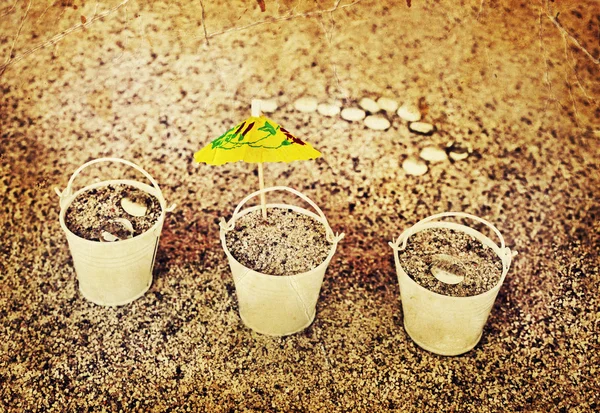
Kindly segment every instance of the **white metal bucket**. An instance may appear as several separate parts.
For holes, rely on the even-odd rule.
[[[459,355],[472,349],[481,339],[483,328],[490,313],[497,295],[503,283],[510,266],[513,254],[505,245],[504,240],[498,229],[485,220],[469,214],[448,212],[431,216],[420,221],[402,233],[397,240],[389,243],[393,249],[400,290],[405,329],[414,342],[424,349],[440,355]],[[443,228],[461,231],[470,235],[493,250],[501,260],[503,269],[500,280],[492,289],[476,296],[460,297],[445,296],[426,289],[409,277],[400,264],[398,251],[405,250],[409,237],[420,231],[432,228]],[[485,224],[500,238],[500,246],[481,233],[469,227],[452,222],[436,221],[448,217],[467,218]]]
[[[60,224],[67,237],[77,276],[80,292],[88,300],[98,305],[115,306],[127,304],[142,296],[149,288],[152,282],[152,269],[166,212],[173,211],[174,205],[167,209],[165,199],[156,181],[143,169],[131,162],[116,158],[100,158],[86,163],[77,169],[71,177],[64,191],[55,189],[60,198]],[[69,206],[78,195],[89,190],[107,186],[112,184],[124,184],[133,186],[157,198],[161,208],[161,213],[155,225],[147,231],[135,237],[117,242],[103,243],[85,239],[76,235],[68,229],[65,223],[65,215]],[[113,162],[125,164],[139,171],[151,182],[152,186],[133,180],[108,180],[88,185],[74,193],[72,188],[74,179],[84,169],[99,162]]]
[[[316,314],[316,305],[325,272],[336,250],[338,242],[343,238],[345,234],[334,234],[324,214],[316,204],[303,194],[291,188],[280,186],[262,189],[249,195],[241,201],[228,222],[222,219],[220,227],[220,238],[231,269],[238,299],[240,317],[246,326],[259,333],[274,336],[285,336],[301,331],[312,323]],[[331,249],[324,262],[310,271],[289,276],[279,276],[264,274],[246,267],[235,259],[228,250],[225,239],[226,233],[234,228],[236,220],[250,212],[260,209],[261,205],[248,208],[240,212],[241,207],[252,198],[271,191],[287,191],[306,201],[318,214],[296,206],[284,204],[266,204],[267,209],[277,208],[288,209],[314,218],[325,226],[328,241],[331,242]]]

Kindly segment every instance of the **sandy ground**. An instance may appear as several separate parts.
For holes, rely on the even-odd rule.
[[[592,0],[576,2],[413,1],[410,8],[402,1],[266,1],[264,14],[253,0],[197,2],[6,1],[0,5],[0,229],[0,410],[10,412],[117,411],[480,411],[585,412],[599,410],[600,312],[598,257],[600,250],[600,154],[599,4]],[[302,191],[321,206],[335,231],[346,232],[325,276],[314,323],[301,333],[281,339],[255,334],[241,323],[232,277],[218,238],[218,219],[229,216],[238,202],[257,187],[256,167],[241,162],[217,167],[193,164],[191,154],[250,114],[250,100],[275,96],[281,107],[270,116],[324,153],[319,160],[265,165],[267,185],[287,185]],[[396,275],[388,242],[421,218],[447,210],[471,212],[496,224],[510,248],[518,251],[477,347],[461,357],[440,357],[419,348],[405,332]],[[70,251],[58,220],[60,207],[53,187],[64,188],[71,174],[86,161],[103,156],[123,157],[145,167],[160,184],[168,202],[178,204],[165,222],[150,291],[131,305],[103,309],[80,296]],[[414,135],[396,115],[387,131],[371,131],[361,124],[294,110],[293,101],[307,95],[352,106],[359,98],[384,96],[417,103],[438,131],[429,137]],[[401,168],[403,160],[429,145],[444,146],[452,140],[473,146],[473,153],[465,161],[431,164],[423,177],[408,176]],[[114,165],[85,172],[76,181],[77,187],[126,172]]]

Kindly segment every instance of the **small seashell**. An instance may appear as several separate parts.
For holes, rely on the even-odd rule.
[[[358,121],[364,119],[366,115],[364,111],[358,108],[344,108],[341,112],[341,117],[346,120],[349,121]]]
[[[337,116],[340,112],[341,110],[339,106],[333,104],[321,103],[317,106],[317,109],[318,113],[324,116],[331,117]]]
[[[133,237],[134,229],[132,223],[128,220],[124,218],[117,218],[104,222],[100,229],[101,229],[99,238],[101,242],[113,242],[121,240],[128,239]]]
[[[314,112],[317,110],[318,102],[316,98],[312,97],[304,97],[297,99],[294,103],[294,105],[295,109],[301,112],[307,113]]]
[[[452,142],[447,145],[447,149],[449,152],[449,156],[452,160],[457,161],[463,160],[467,158],[472,151],[471,145],[464,146],[456,142]]]
[[[364,111],[372,113],[376,113],[380,111],[380,108],[376,101],[372,99],[368,98],[363,98],[359,101],[359,105]]]
[[[130,232],[133,233],[134,231],[133,225],[132,225],[131,221],[128,220],[124,218],[116,218],[111,221],[124,225],[122,226]]]
[[[127,197],[121,199],[121,207],[130,215],[138,217],[141,217],[146,215],[148,209],[147,205],[143,204],[138,201],[135,201]]]
[[[461,262],[454,257],[444,254],[438,254],[433,257],[430,269],[433,276],[438,280],[446,284],[454,285],[463,281],[465,277],[466,272]]]
[[[413,157],[409,157],[403,162],[402,166],[405,171],[408,175],[419,176],[423,175],[429,170],[426,164],[423,160]]]
[[[423,122],[413,122],[409,124],[409,129],[413,132],[424,135],[428,135],[432,134],[435,129],[435,127],[431,124]]]
[[[385,117],[378,115],[370,115],[372,116],[367,116],[364,121],[365,125],[369,128],[375,130],[385,130],[389,128],[390,127],[390,123]]]
[[[398,107],[398,102],[392,99],[384,97],[380,97],[377,101],[378,106],[383,110],[387,112],[391,112],[392,113],[397,111]]]
[[[417,122],[421,120],[421,114],[418,107],[414,104],[404,103],[397,111],[397,115],[402,119],[408,122]]]
[[[114,242],[119,240],[119,238],[110,233],[106,231],[102,231],[101,233],[100,242]]]
[[[260,107],[261,111],[267,113],[271,113],[275,112],[278,108],[279,106],[276,100],[274,99],[261,99]]]
[[[437,147],[424,147],[420,153],[420,157],[425,160],[433,163],[445,161],[449,158],[445,151]]]

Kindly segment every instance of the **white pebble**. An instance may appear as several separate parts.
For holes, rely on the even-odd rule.
[[[310,97],[304,97],[297,99],[294,104],[295,109],[301,112],[309,113],[310,112],[314,112],[317,110],[318,102],[316,98]]]
[[[376,115],[372,115],[365,118],[364,122],[367,127],[374,130],[385,130],[389,128],[390,127],[390,123],[385,117]]]
[[[472,151],[471,145],[464,145],[459,143],[453,142],[449,142],[447,146],[449,152],[449,156],[452,160],[457,161],[463,160],[467,158]]]
[[[360,109],[356,108],[344,108],[341,112],[341,117],[346,120],[349,121],[358,121],[364,119],[366,115],[364,111]]]
[[[318,113],[324,116],[331,117],[337,116],[340,112],[341,110],[339,106],[332,104],[320,103],[317,107],[317,109]]]
[[[433,133],[434,129],[435,129],[433,125],[428,123],[422,122],[413,122],[409,124],[409,129],[414,132],[425,135],[429,135],[429,134]]]
[[[402,166],[407,174],[415,176],[419,176],[423,175],[427,172],[428,168],[425,162],[417,158],[409,157],[403,162]]]
[[[451,152],[449,153],[449,157],[455,161],[458,161],[466,159],[469,155],[469,153],[465,151],[466,152]]]
[[[276,100],[274,99],[262,99],[260,104],[260,108],[262,112],[268,113],[272,113],[276,111],[277,110],[279,106]]]
[[[421,118],[421,113],[416,105],[412,104],[405,103],[398,109],[397,114],[400,118],[408,122],[418,122]]]
[[[392,99],[384,97],[380,97],[377,101],[378,106],[383,110],[387,112],[395,112],[398,108],[398,102]]]
[[[140,217],[145,216],[147,212],[147,206],[143,204],[133,201],[126,197],[121,200],[121,205],[124,210],[129,214],[133,216]]]
[[[445,151],[437,147],[426,147],[421,150],[420,155],[421,158],[432,163],[446,161],[448,157]]]
[[[366,111],[371,113],[375,113],[379,112],[380,108],[378,104],[373,99],[367,98],[362,98],[359,102],[359,106]]]

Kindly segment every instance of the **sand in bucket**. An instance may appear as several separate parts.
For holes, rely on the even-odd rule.
[[[238,299],[240,316],[245,325],[257,332],[273,336],[283,336],[302,331],[312,323],[316,314],[316,306],[325,272],[336,250],[338,242],[343,238],[343,234],[334,235],[324,215],[317,205],[304,195],[297,191],[286,187],[271,187],[253,193],[240,202],[228,223],[222,222],[220,234],[222,244],[231,269]],[[287,191],[301,198],[313,207],[318,214],[296,206],[284,204],[266,204],[267,209],[272,212],[276,210],[289,211],[310,217],[324,226],[327,241],[330,245],[328,253],[320,264],[308,271],[291,275],[281,275],[265,274],[247,267],[234,258],[227,244],[227,232],[234,230],[238,219],[261,209],[260,204],[240,211],[241,207],[250,199],[270,191]]]
[[[393,249],[401,296],[405,330],[420,347],[439,355],[457,355],[467,352],[477,345],[483,333],[483,329],[509,268],[513,254],[505,245],[503,237],[495,227],[486,221],[472,215],[461,213],[443,213],[424,219],[402,233],[395,243],[389,243]],[[465,258],[436,252],[431,258],[430,269],[435,279],[427,288],[415,281],[401,264],[399,253],[406,249],[410,237],[420,232],[434,229],[446,229],[464,233],[471,237],[485,248],[489,248],[499,259],[501,263],[500,273],[496,282],[485,287],[482,292],[476,290],[486,283],[466,287],[460,284],[467,280],[470,269],[466,267]],[[468,218],[486,225],[497,235],[501,242],[500,247],[484,235],[470,227],[450,222],[441,222],[436,220],[448,217]],[[443,295],[453,291],[459,296]],[[476,295],[465,295],[475,291]]]
[[[149,288],[152,282],[152,271],[156,252],[166,212],[172,211],[175,207],[166,208],[166,202],[156,181],[144,170],[131,162],[116,158],[100,158],[84,164],[73,173],[64,192],[56,190],[60,198],[60,224],[66,235],[76,271],[80,291],[85,298],[98,305],[111,306],[123,305],[133,301],[142,296]],[[110,187],[119,187],[122,186],[132,187],[155,198],[160,205],[160,213],[154,225],[139,235],[130,237],[120,235],[123,239],[115,240],[105,233],[103,241],[87,239],[75,234],[66,224],[65,216],[70,206],[77,197],[89,191],[102,191]],[[125,179],[104,181],[88,185],[73,194],[73,182],[83,169],[100,162],[113,162],[125,164],[139,171],[151,182],[152,186],[137,181]],[[133,209],[133,214],[141,214],[139,210]]]

